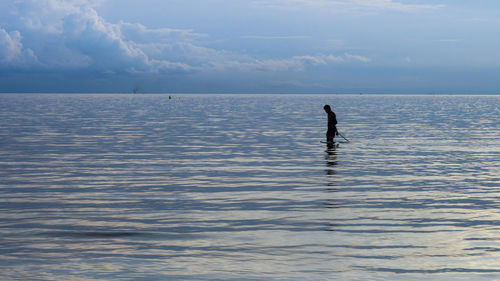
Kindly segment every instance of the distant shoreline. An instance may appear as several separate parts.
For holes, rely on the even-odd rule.
[[[51,95],[49,94],[58,95],[134,95],[138,96],[145,95],[193,95],[191,96],[198,95],[217,96],[226,95],[235,96],[239,95],[244,96],[265,96],[280,95],[287,96],[285,95],[294,96],[365,96],[500,96],[500,93],[493,94],[489,93],[360,93],[356,94],[352,93],[157,93],[153,92],[149,93],[138,93],[116,92],[0,92],[0,95],[14,95],[18,94],[29,95]]]

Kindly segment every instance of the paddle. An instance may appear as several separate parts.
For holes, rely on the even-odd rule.
[[[341,134],[341,133],[337,131],[337,135],[339,135],[343,138],[348,142],[351,142],[346,138]]]

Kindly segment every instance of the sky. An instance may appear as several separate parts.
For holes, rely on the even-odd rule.
[[[355,94],[359,93],[390,94],[500,94],[500,1],[494,0],[190,0],[0,0],[0,92],[129,93],[135,88],[141,93],[234,93]]]

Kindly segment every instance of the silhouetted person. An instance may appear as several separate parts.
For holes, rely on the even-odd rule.
[[[336,114],[334,113],[329,105],[324,105],[324,109],[328,116],[328,130],[326,134],[326,138],[327,142],[333,144],[335,136],[339,134],[338,133],[336,126],[337,125]]]

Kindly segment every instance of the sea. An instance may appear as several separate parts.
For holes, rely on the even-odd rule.
[[[500,95],[215,95],[121,94],[1,94],[0,99],[0,280],[500,280]],[[327,126],[327,117],[323,109],[324,104],[331,105],[338,119],[338,144],[332,147],[323,143]]]

